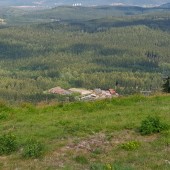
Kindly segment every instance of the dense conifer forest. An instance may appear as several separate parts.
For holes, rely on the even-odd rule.
[[[161,91],[163,81],[161,76],[169,74],[170,68],[170,14],[169,9],[148,9],[137,7],[97,7],[93,8],[75,7],[57,7],[59,8],[35,11],[17,9],[13,8],[1,10],[0,16],[6,24],[0,23],[0,74],[1,78],[0,89],[0,98],[12,101],[25,101],[36,102],[44,100],[54,100],[60,96],[45,94],[45,91],[56,86],[60,86],[64,88],[79,87],[90,89],[99,88],[105,89],[114,88],[122,95],[138,93],[142,90]]]

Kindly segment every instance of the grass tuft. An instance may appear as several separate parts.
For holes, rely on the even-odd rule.
[[[17,150],[18,146],[17,144],[15,135],[14,135],[10,133],[9,134],[5,134],[1,136],[0,137],[0,155],[6,154],[10,154],[15,151]]]
[[[23,150],[22,156],[25,158],[36,158],[41,157],[44,153],[45,149],[43,144],[38,141],[34,139],[29,139],[26,143],[23,149]]]

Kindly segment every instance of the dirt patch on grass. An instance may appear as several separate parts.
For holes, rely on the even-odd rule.
[[[130,130],[122,130],[124,131],[115,132],[107,134],[103,133],[99,133],[92,135],[89,136],[85,138],[77,139],[69,139],[66,145],[60,148],[56,151],[53,153],[58,153],[56,154],[62,153],[63,156],[66,152],[70,151],[74,151],[74,153],[78,152],[85,153],[93,152],[96,148],[100,148],[104,150],[108,148],[109,147],[113,147],[125,142],[129,141],[136,140],[140,142],[152,142],[158,138],[158,134],[155,134],[147,136],[142,136],[138,134],[134,131]]]
[[[41,166],[48,167],[58,168],[59,169],[65,167],[65,165],[69,165],[82,166],[81,164],[76,164],[75,160],[73,159],[77,156],[82,155],[86,158],[91,162],[96,161],[96,159],[101,160],[101,161],[107,157],[107,154],[112,152],[113,149],[119,150],[120,143],[121,144],[130,141],[134,141],[132,140],[138,141],[141,143],[149,142],[149,143],[154,141],[159,137],[158,134],[147,136],[142,136],[131,130],[124,130],[120,131],[116,131],[112,133],[99,133],[82,138],[73,138],[67,139],[65,146],[58,147],[55,151],[46,155],[41,161]],[[107,159],[111,162],[112,162],[114,158],[112,157],[108,157]],[[126,152],[121,152],[121,150],[120,150],[119,154],[126,154]],[[92,155],[93,154],[97,155],[97,159],[96,157],[91,157]],[[39,160],[36,164],[40,164]],[[84,167],[87,165],[83,165]]]
[[[82,155],[88,158],[90,154],[90,153],[94,152],[97,148],[99,148],[103,151],[110,147],[111,146],[109,141],[107,139],[106,135],[103,133],[97,133],[99,134],[92,135],[85,138],[77,139],[68,139],[68,141],[66,145],[59,148],[52,153],[46,156],[43,160],[43,164],[46,164],[44,165],[57,168],[61,168],[65,166],[63,165],[72,165],[74,161],[74,164],[76,164],[76,162],[74,160],[75,157],[79,155]]]
[[[68,149],[72,149],[77,152],[81,151],[86,152],[91,152],[95,150],[97,148],[102,148],[106,147],[110,145],[110,143],[107,139],[105,134],[103,133],[99,133],[92,136],[87,137],[89,138],[82,139],[82,140],[78,142],[74,142],[67,145],[66,148]]]

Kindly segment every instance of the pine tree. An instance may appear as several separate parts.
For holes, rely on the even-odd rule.
[[[169,75],[166,79],[165,77],[165,82],[162,87],[163,87],[163,92],[168,93],[170,93],[170,79]]]

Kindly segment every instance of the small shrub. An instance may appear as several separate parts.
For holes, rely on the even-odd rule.
[[[7,113],[3,112],[1,112],[0,115],[0,120],[4,120],[7,119],[8,115]]]
[[[140,145],[140,143],[136,141],[129,141],[129,142],[121,144],[121,148],[129,151],[138,149]]]
[[[82,156],[77,156],[73,159],[78,163],[83,164],[88,164],[88,159],[86,157]]]
[[[45,151],[44,146],[43,144],[36,140],[32,139],[31,139],[27,141],[23,149],[23,157],[28,158],[37,158],[43,155],[44,151]]]
[[[154,117],[148,116],[146,119],[141,122],[141,126],[140,126],[139,130],[142,135],[146,135],[154,133],[158,133],[164,130],[168,129],[168,125],[165,124],[161,122],[159,117]]]
[[[0,137],[0,155],[4,154],[8,154],[12,153],[12,152],[17,150],[17,146],[16,137],[12,134],[5,134],[1,136]]]

